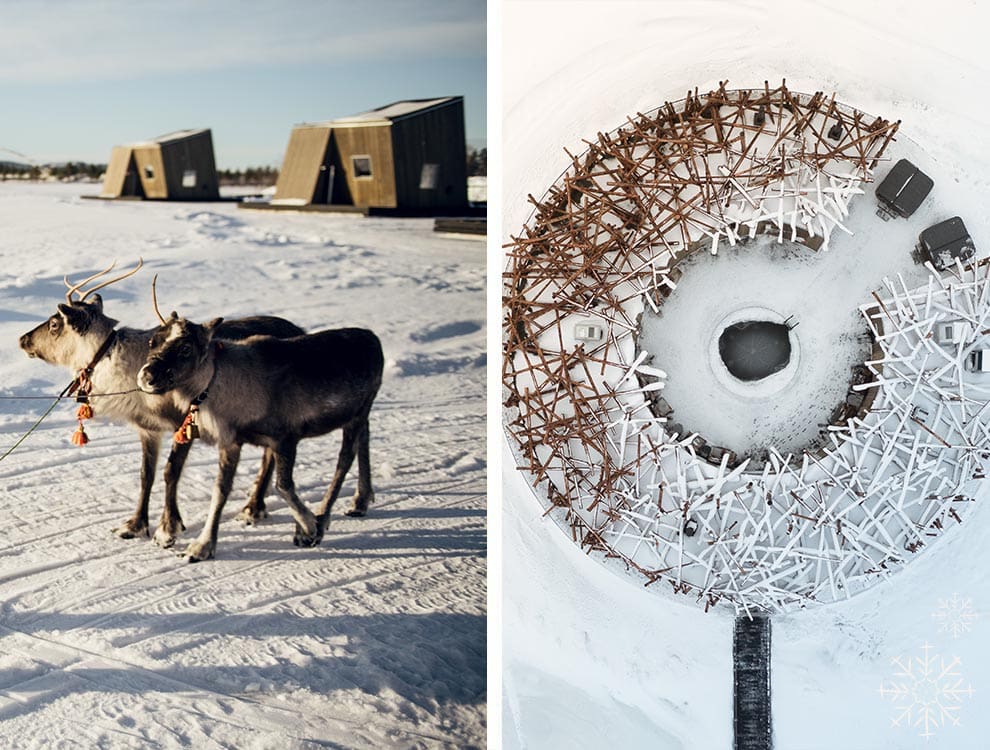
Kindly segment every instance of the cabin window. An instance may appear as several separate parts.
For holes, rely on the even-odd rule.
[[[372,170],[371,157],[368,155],[357,155],[352,157],[352,170],[355,178],[372,178]]]
[[[144,166],[143,170],[145,179],[149,180],[153,180],[155,177],[154,169],[153,165],[148,165]]]
[[[439,184],[439,164],[435,163],[423,163],[419,188],[422,190],[434,190],[438,188]]]
[[[183,172],[182,183],[182,188],[193,188],[196,186],[197,174],[196,170],[186,170]]]

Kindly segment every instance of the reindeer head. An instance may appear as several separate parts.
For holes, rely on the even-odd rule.
[[[86,291],[79,293],[85,285],[110,272],[116,263],[74,285],[64,278],[67,288],[66,303],[58,305],[55,313],[46,321],[20,337],[20,347],[31,357],[37,357],[48,363],[78,369],[85,367],[116,325],[117,321],[103,314],[102,298],[96,291],[132,275],[142,267],[143,261],[139,260],[138,265],[129,272],[101,283]],[[78,299],[73,299],[74,294],[79,294]]]
[[[161,394],[177,388],[189,388],[196,390],[202,388],[212,375],[212,370],[209,366],[214,331],[224,318],[217,318],[203,325],[197,324],[178,316],[174,311],[166,321],[159,313],[162,324],[154,333],[149,342],[149,351],[146,363],[137,374],[137,384],[140,389],[150,394]]]

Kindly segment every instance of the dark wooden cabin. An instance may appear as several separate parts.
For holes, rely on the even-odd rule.
[[[463,96],[400,101],[360,114],[323,123],[299,125],[293,129],[279,176],[273,204],[290,205],[327,204],[345,206],[419,210],[461,208],[467,205],[466,151]]]
[[[219,188],[211,133],[209,129],[176,131],[147,141],[113,147],[100,198],[123,198],[128,197],[161,200],[219,200]]]

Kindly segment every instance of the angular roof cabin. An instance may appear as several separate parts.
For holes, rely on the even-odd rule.
[[[113,147],[100,198],[116,198],[129,197],[162,200],[219,200],[219,186],[215,163],[211,131],[207,129],[194,129],[173,132],[147,141]]]
[[[466,149],[463,96],[400,101],[364,113],[323,123],[298,125],[293,129],[277,182],[273,205],[309,205],[316,204],[399,209],[459,208],[467,205]]]

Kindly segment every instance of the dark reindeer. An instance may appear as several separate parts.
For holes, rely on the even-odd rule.
[[[373,499],[369,453],[369,413],[382,380],[383,356],[379,340],[372,331],[355,328],[329,330],[282,340],[262,335],[231,343],[215,341],[222,317],[201,326],[173,314],[152,337],[146,365],[138,372],[137,383],[148,394],[177,393],[181,402],[195,406],[201,436],[219,447],[220,465],[208,518],[200,535],[185,551],[191,562],[214,557],[220,519],[243,443],[265,446],[274,451],[277,491],[288,504],[296,523],[294,544],[307,547],[319,545],[328,525],[330,513],[356,453],[360,475],[351,515],[364,515]],[[315,516],[296,495],[292,474],[299,440],[327,433],[342,427],[342,440],[335,474]]]
[[[50,364],[66,367],[76,374],[90,368],[93,395],[89,398],[96,416],[128,423],[138,432],[142,447],[140,495],[134,515],[113,531],[122,539],[149,535],[148,509],[162,435],[179,427],[185,415],[185,405],[177,403],[175,398],[150,395],[135,387],[135,379],[146,358],[149,339],[156,329],[144,330],[117,327],[117,321],[104,314],[102,299],[96,291],[136,273],[144,263],[140,262],[135,269],[81,292],[85,285],[110,272],[115,264],[75,285],[66,280],[66,300],[49,319],[20,338],[20,347],[31,357],[37,357]],[[164,472],[165,506],[153,540],[160,546],[170,548],[184,527],[177,503],[177,485],[191,444],[174,443]],[[228,321],[216,331],[217,338],[236,339],[262,333],[285,337],[303,334],[302,329],[281,318],[261,316]],[[250,524],[267,515],[264,500],[273,468],[273,455],[266,451],[249,501],[238,518]]]

